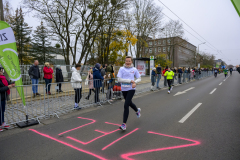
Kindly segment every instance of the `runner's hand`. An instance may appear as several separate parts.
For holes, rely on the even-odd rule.
[[[15,83],[14,84],[13,82],[12,87],[15,87]]]
[[[135,88],[136,87],[136,83],[135,82],[132,84],[132,88]]]
[[[131,82],[131,83],[135,83],[132,79]]]
[[[11,89],[12,87],[12,85],[8,85],[8,88]]]

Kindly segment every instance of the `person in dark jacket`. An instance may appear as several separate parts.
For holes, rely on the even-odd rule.
[[[161,77],[161,73],[162,73],[160,64],[159,63],[157,69],[156,67],[157,77],[157,88],[160,89],[159,84]]]
[[[178,83],[181,84],[182,84],[181,80],[183,72],[181,67],[179,67],[178,70]]]
[[[240,74],[240,67],[238,66],[236,67],[239,74]]]
[[[151,74],[151,81],[152,85],[151,86],[151,90],[153,90],[155,85],[156,79],[156,74],[157,76],[156,72],[156,68],[153,68]]]
[[[65,82],[64,81],[62,73],[61,67],[62,66],[58,65],[56,67],[56,81],[58,84],[57,85],[58,87],[57,92],[63,92],[61,88],[62,85],[61,82]]]
[[[0,96],[1,101],[0,106],[0,132],[4,131],[2,130],[4,129],[8,129],[10,126],[5,123],[4,120],[4,115],[6,102],[7,96],[8,95],[10,94],[10,89],[13,87],[15,87],[15,84],[14,83],[10,83],[3,74],[3,69],[4,68],[0,67],[0,94],[1,98]]]
[[[32,85],[33,97],[37,96],[41,96],[40,95],[38,92],[38,86],[40,75],[39,67],[38,64],[39,64],[38,60],[35,60],[34,63],[29,69],[28,73],[31,79],[32,83]]]
[[[93,71],[94,89],[95,87],[95,103],[99,103],[100,102],[99,97],[100,88],[102,87],[102,81],[105,79],[103,78],[105,77],[101,76],[101,72],[100,67],[102,66],[98,63],[97,63],[94,68]]]

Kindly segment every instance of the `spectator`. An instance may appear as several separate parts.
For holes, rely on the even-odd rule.
[[[51,68],[49,63],[47,62],[46,61],[45,66],[43,69],[45,82],[46,84],[46,94],[51,95],[50,88],[51,88],[52,78],[53,71],[52,68]]]
[[[177,74],[177,68],[175,67],[172,69],[170,69],[174,72],[174,76],[172,80],[172,86],[174,86],[174,80],[177,80],[176,76],[177,76],[176,72]]]
[[[160,89],[159,84],[161,77],[161,67],[159,63],[158,66],[156,70],[157,72],[157,88]]]
[[[61,82],[65,82],[64,81],[62,73],[61,67],[62,66],[58,65],[56,67],[56,81],[58,84],[57,85],[58,87],[57,92],[63,92],[61,88],[62,85]]]
[[[10,83],[3,74],[3,69],[4,68],[0,67],[0,94],[1,98],[0,111],[0,133],[1,131],[2,133],[3,129],[8,129],[10,126],[6,124],[4,120],[4,116],[6,101],[7,97],[10,93],[10,89],[13,87],[15,87],[15,84],[14,83]]]
[[[95,93],[95,103],[99,103],[100,102],[99,97],[100,88],[102,87],[102,82],[104,79],[102,75],[101,77],[101,72],[100,68],[101,66],[98,62],[95,66],[95,68],[93,70],[93,78],[94,82],[92,83],[94,83]]]
[[[236,67],[238,72],[239,72],[240,75],[240,67],[237,65]]]
[[[151,89],[152,91],[155,85],[156,79],[156,68],[153,68],[152,71],[151,75],[151,79],[152,85],[151,84]]]
[[[75,104],[74,109],[81,109],[78,104],[79,104],[80,100],[82,96],[82,88],[81,83],[82,81],[81,76],[79,72],[81,68],[81,65],[80,64],[76,64],[76,66],[74,67],[72,67],[72,73],[71,82],[73,89],[74,87],[75,93]]]
[[[178,83],[181,84],[182,84],[181,80],[183,72],[181,67],[179,67],[178,70]]]
[[[89,93],[87,97],[85,99],[89,100],[89,99],[91,95],[92,90],[94,93],[95,91],[94,92],[93,79],[93,71],[91,68],[88,73],[88,81]]]
[[[164,76],[164,85],[166,88],[167,84],[167,76],[164,75],[166,71],[168,71],[168,66],[163,70],[162,75],[163,76]]]
[[[106,63],[103,68],[105,68],[105,72],[106,74],[107,70],[108,65]]]
[[[114,76],[112,72],[112,68],[113,67],[109,66],[107,68],[107,75],[106,73],[107,79],[107,90],[108,88],[107,95],[107,100],[112,101],[113,95],[113,87],[115,84]]]
[[[32,82],[32,85],[33,97],[37,96],[41,96],[40,95],[38,92],[38,86],[40,75],[39,67],[38,64],[39,64],[38,60],[35,60],[33,65],[30,67],[28,72]]]
[[[106,66],[101,66],[100,68],[101,72],[101,76],[104,77],[105,77],[106,73]],[[103,94],[104,92],[104,86],[106,86],[106,82],[104,81],[103,80],[102,90],[101,90]]]

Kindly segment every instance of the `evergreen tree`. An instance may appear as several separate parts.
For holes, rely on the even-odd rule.
[[[32,51],[31,55],[33,58],[38,60],[40,64],[44,64],[46,62],[51,62],[51,59],[55,58],[53,57],[55,56],[51,56],[50,52],[54,52],[54,48],[50,46],[51,44],[51,42],[49,42],[48,34],[48,30],[43,24],[43,22],[41,22],[41,25],[37,27],[35,31],[34,32],[33,36],[34,38],[34,42],[32,44]]]
[[[21,6],[19,10],[18,7],[15,12],[16,12],[14,17],[13,18],[11,25],[14,32],[17,46],[18,53],[20,64],[30,64],[32,61],[32,59],[28,56],[29,52],[31,38],[30,35],[32,30],[31,29],[28,25],[24,20],[24,15],[22,11]]]

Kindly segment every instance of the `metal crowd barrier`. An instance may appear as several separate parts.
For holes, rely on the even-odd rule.
[[[111,104],[115,101],[119,99],[124,99],[121,90],[121,84],[115,79],[106,79],[104,80],[90,80],[81,82],[81,89],[75,90],[74,89],[71,82],[43,84],[38,84],[38,92],[42,95],[33,95],[32,87],[37,85],[29,85],[19,86],[12,88],[5,108],[5,122],[11,125],[15,126],[16,123],[22,122],[26,120],[26,116],[27,114],[29,119],[34,119],[39,121],[39,124],[41,119],[46,119],[52,116],[60,117],[58,116],[74,111],[75,99],[76,101],[80,100],[79,107],[86,108],[92,106],[100,106],[104,104]],[[193,75],[186,73],[176,74],[173,84],[186,83],[213,75],[212,72],[201,72],[201,74],[197,74]],[[152,83],[149,77],[149,82],[145,83],[139,83],[136,88],[136,95],[150,91]],[[18,94],[17,89],[20,87],[24,91],[25,97],[26,106],[24,106],[21,99]],[[160,88],[164,88],[164,77],[162,76],[159,84]],[[95,85],[102,86],[97,88],[94,88]],[[47,93],[51,91],[51,94]]]

